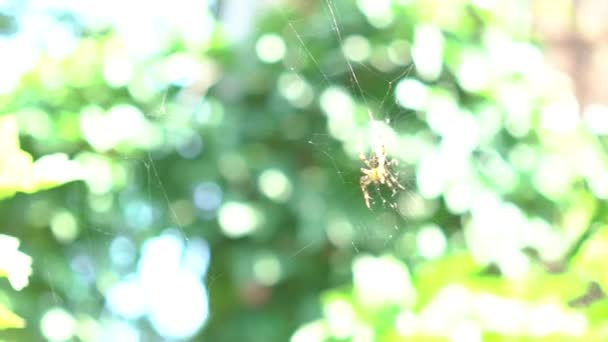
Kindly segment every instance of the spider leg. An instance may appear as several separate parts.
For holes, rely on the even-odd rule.
[[[371,182],[371,181],[367,175],[360,177],[360,184],[361,190],[363,194],[365,203],[367,207],[371,209],[371,205],[370,202],[372,201],[372,197],[370,196],[368,191],[367,188]]]
[[[392,195],[395,196],[398,191],[397,189],[405,190],[405,187],[399,183],[398,179],[394,176],[392,174],[388,173],[386,178],[387,184],[392,191]]]
[[[359,158],[367,167],[371,169],[373,168],[371,164],[370,160],[368,160],[364,154],[360,152],[359,154]]]
[[[405,188],[399,181],[395,176],[391,175],[390,178],[392,183],[402,190],[405,190]]]
[[[382,202],[382,203],[385,207],[388,202],[384,196],[383,196],[380,188],[379,185],[376,185],[376,191],[379,197],[381,198]]]
[[[399,183],[398,177],[399,173],[397,171],[394,175],[391,171],[391,167],[397,165],[398,161],[396,159],[392,159],[388,161],[386,172],[387,183],[392,187],[397,187],[400,189],[405,190],[404,186]]]

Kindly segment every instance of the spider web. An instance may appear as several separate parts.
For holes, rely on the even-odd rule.
[[[357,139],[341,139],[335,131],[322,129],[300,142],[313,146],[320,168],[331,169],[339,185],[330,187],[333,192],[325,194],[334,207],[341,210],[329,214],[330,240],[341,244],[342,249],[349,249],[356,254],[368,251],[385,251],[407,225],[407,217],[400,212],[399,202],[409,197],[409,190],[401,191],[394,197],[384,185],[369,187],[370,194],[377,199],[376,204],[371,210],[365,206],[359,184],[363,163],[356,157],[360,151],[367,155],[386,143],[388,150],[388,158],[392,158],[392,146],[385,137],[394,135],[393,128],[408,123],[410,115],[398,107],[392,99],[395,84],[412,71],[411,65],[400,66],[393,77],[387,78],[365,59],[359,62],[351,61],[343,51],[344,46],[353,35],[346,35],[340,11],[335,0],[324,0],[323,5],[327,16],[323,26],[309,37],[299,25],[299,20],[286,19],[287,27],[294,37],[298,47],[296,62],[310,61],[315,67],[315,72],[326,88],[349,97],[357,107],[364,108],[356,128]],[[144,193],[143,198],[134,198],[128,189],[119,193],[125,203],[130,201],[136,217],[143,216],[148,220],[143,226],[165,227],[162,234],[177,237],[184,248],[196,245],[197,239],[194,233],[190,236],[184,215],[177,211],[175,205],[180,199],[164,181],[164,173],[155,160],[155,151],[136,156],[118,155],[117,158],[126,163],[127,177],[135,182],[129,185],[136,194]],[[133,258],[128,265],[118,265],[126,269],[132,269],[137,263],[137,241],[149,241],[144,232],[130,227],[115,229],[110,225],[92,224],[83,230],[84,245],[74,253],[74,267],[87,276],[94,274],[95,260],[104,260],[97,255],[105,255],[119,242],[125,242],[127,236],[135,241],[129,246]],[[337,58],[332,65],[342,66],[335,72],[331,72],[313,49],[316,40],[323,40],[328,31],[335,38],[332,47],[337,52]],[[41,275],[50,287],[50,302],[59,307],[65,305],[69,296],[58,291],[61,278],[47,271]],[[291,260],[300,259],[315,245],[327,240],[314,234],[301,236],[301,245],[290,256]],[[173,101],[165,90],[157,113],[146,114],[170,123],[172,112],[164,105]],[[212,293],[214,283],[224,276],[226,271],[210,270],[204,277],[207,291]],[[299,67],[289,65],[285,67],[307,82],[320,82],[309,79],[309,75],[299,74]],[[380,79],[385,89],[375,89],[369,85],[369,77]],[[410,190],[414,186],[403,177],[398,177],[400,182]],[[346,237],[338,232],[348,225],[351,232]],[[394,170],[402,175],[407,173],[405,166],[401,165]],[[347,87],[340,86],[340,80],[346,74],[348,78]],[[127,274],[119,274],[125,281],[129,286],[130,280]],[[149,216],[149,212],[162,212],[157,216]],[[113,316],[107,308],[102,315]],[[43,264],[53,262],[44,259]],[[346,198],[348,203],[340,203]],[[76,205],[76,212],[81,206]]]
[[[366,166],[356,157],[362,152],[368,159],[372,153],[379,153],[381,146],[387,146],[387,160],[394,159],[390,152],[399,147],[395,137],[394,127],[408,126],[412,118],[412,113],[408,113],[397,105],[394,94],[396,82],[410,75],[413,69],[413,64],[393,65],[392,72],[386,72],[373,65],[368,65],[372,54],[358,60],[349,57],[346,45],[354,39],[359,39],[363,36],[356,32],[345,33],[340,11],[334,0],[323,0],[323,5],[326,16],[326,26],[317,28],[315,33],[308,35],[302,26],[300,19],[287,19],[287,35],[291,34],[299,57],[298,64],[309,62],[320,76],[319,82],[326,87],[325,92],[336,88],[340,78],[344,73],[348,75],[347,94],[365,114],[365,118],[359,118],[355,144],[352,138],[342,139],[333,134],[331,124],[328,122],[330,133],[314,133],[307,142],[313,145],[319,156],[318,161],[334,171],[341,186],[336,191],[350,199],[359,202],[360,210],[349,211],[350,220],[358,232],[350,243],[357,254],[361,251],[358,240],[380,242],[375,244],[375,250],[383,250],[397,237],[408,224],[407,209],[416,199],[411,171],[402,163],[392,168],[396,179],[406,190],[397,189],[395,193],[384,184],[369,184],[368,191],[376,203],[369,209],[365,207],[364,198],[359,185],[359,179],[362,175],[360,168]],[[326,62],[313,52],[315,39],[324,38],[328,30],[334,35],[335,50],[339,51],[335,64],[343,66],[337,71],[327,71]],[[371,78],[384,84],[384,90],[368,88],[367,81]],[[344,167],[344,158],[352,167]],[[295,66],[288,69],[296,72],[299,67]],[[365,73],[365,80],[359,77],[359,73]],[[303,74],[298,74],[298,79],[307,78]],[[386,74],[392,75],[388,80]]]

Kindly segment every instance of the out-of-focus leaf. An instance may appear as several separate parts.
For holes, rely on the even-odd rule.
[[[475,261],[471,255],[467,253],[457,253],[432,262],[427,263],[418,268],[416,271],[414,279],[418,295],[417,307],[419,308],[425,305],[435,294],[438,290],[448,284],[456,282],[462,282],[481,270],[481,268]]]
[[[19,291],[28,285],[28,279],[32,272],[32,261],[31,257],[18,250],[19,244],[19,240],[14,237],[0,234],[0,276],[6,276],[14,289]]]
[[[0,198],[13,196],[18,191],[29,183],[29,174],[32,164],[32,157],[27,153],[21,150],[19,146],[17,126],[17,122],[15,116],[8,116],[0,117]]]
[[[14,313],[7,308],[4,304],[0,303],[0,330],[14,328],[21,328],[25,327],[25,320]]]
[[[357,301],[367,309],[381,308],[393,305],[412,306],[416,301],[416,291],[412,283],[409,271],[405,264],[390,256],[377,257],[367,256],[359,256],[353,264],[354,288]]]
[[[603,299],[589,305],[585,310],[586,315],[589,320],[591,324],[602,324],[607,325],[606,318],[608,315],[608,300]]]
[[[63,153],[55,153],[57,154],[46,155],[35,161],[32,167],[31,174],[31,182],[28,188],[23,189],[24,192],[34,192],[58,186],[67,182],[81,179],[82,175],[82,170],[80,164],[77,162],[69,159],[67,155]]]
[[[9,115],[0,117],[0,199],[4,198],[11,197],[18,191],[30,193],[54,187],[70,181],[80,179],[82,171],[78,163],[69,160],[66,154],[61,153],[45,156],[34,162],[32,156],[28,153],[20,149],[18,136],[17,119],[12,115]]]
[[[603,227],[587,240],[577,255],[572,260],[571,266],[573,270],[588,277],[590,279],[597,281],[604,289],[608,289],[608,263],[606,262],[608,259],[608,229]]]
[[[518,282],[514,282],[509,286],[510,294],[522,299],[534,301],[552,298],[564,304],[573,298],[583,293],[587,286],[587,282],[575,274],[571,273],[553,274],[548,274],[542,271],[539,271]]]

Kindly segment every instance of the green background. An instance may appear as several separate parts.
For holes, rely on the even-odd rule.
[[[235,10],[224,3],[190,12],[200,26],[179,26],[179,14],[166,12],[167,22],[150,20],[155,31],[137,30],[139,21],[126,26],[51,8],[41,11],[74,34],[73,45],[62,54],[53,49],[52,40],[41,44],[36,60],[0,98],[0,233],[20,239],[20,245],[4,243],[0,259],[0,313],[0,339],[23,341],[54,339],[44,327],[50,312],[61,312],[59,322],[71,322],[67,340],[110,340],[106,332],[120,326],[123,340],[291,341],[604,341],[607,337],[605,289],[608,234],[605,230],[608,162],[600,115],[595,122],[580,114],[570,81],[546,62],[531,33],[531,12],[524,1],[352,1],[328,0]],[[108,305],[108,293],[135,273],[146,245],[160,236],[171,236],[176,241],[211,253],[200,279],[209,298],[207,319],[194,335],[171,336],[158,329],[148,311],[126,318]],[[399,161],[392,170],[406,189],[394,195],[385,184],[368,186],[375,203],[368,210],[361,195],[359,152],[376,153],[384,143],[389,158]],[[0,19],[3,37],[23,35],[32,7],[7,6]],[[30,283],[19,291],[7,281],[10,276],[30,272],[21,252],[32,258]],[[181,281],[160,265],[156,275],[169,283]],[[251,24],[228,19],[233,10],[251,19]],[[177,294],[168,289],[153,294],[170,300]],[[114,19],[128,10],[115,7]],[[189,303],[176,302],[177,311]],[[279,51],[275,61],[269,48]]]

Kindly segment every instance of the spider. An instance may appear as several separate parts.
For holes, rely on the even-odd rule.
[[[384,145],[381,145],[378,150],[373,151],[369,159],[362,153],[359,154],[359,157],[363,163],[368,167],[366,168],[361,168],[363,175],[360,179],[360,185],[364,198],[366,206],[371,209],[372,198],[368,191],[368,186],[374,183],[377,187],[380,183],[385,185],[392,191],[393,197],[399,189],[405,190],[406,189],[399,183],[397,177],[391,173],[391,167],[397,164],[397,160],[393,159],[388,160],[386,154]]]

